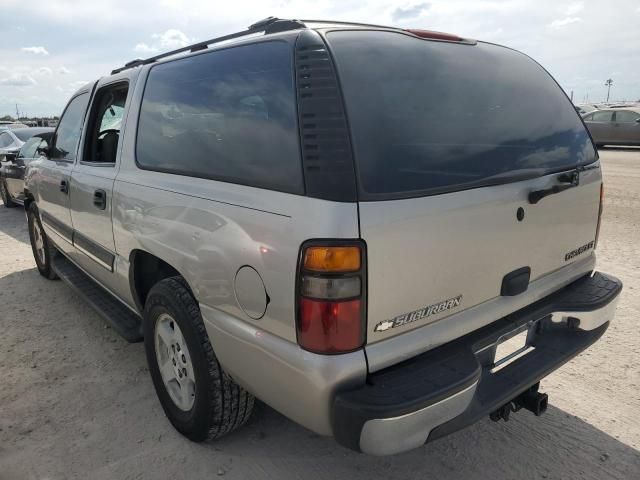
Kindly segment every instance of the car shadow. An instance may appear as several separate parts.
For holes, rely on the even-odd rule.
[[[147,371],[143,344],[127,344],[62,282],[48,282],[33,268],[0,276],[0,326],[3,330],[0,352],[0,371],[10,379],[0,394],[4,401],[0,423],[0,443],[5,457],[2,478],[23,478],[26,467],[48,478],[178,478],[201,479],[224,475],[225,479],[265,478],[314,480],[325,479],[511,479],[634,479],[640,471],[640,452],[585,421],[552,405],[541,418],[523,410],[513,415],[508,423],[495,423],[485,419],[464,430],[404,454],[388,457],[370,457],[341,447],[332,439],[314,434],[259,401],[253,416],[245,427],[212,443],[192,444],[174,430],[164,416]],[[17,391],[29,392],[20,402]],[[39,401],[43,409],[34,408]]]
[[[311,477],[320,464],[334,478],[364,479],[379,478],[435,478],[439,479],[478,478],[502,479],[549,478],[568,479],[581,478],[598,479],[611,478],[625,480],[636,478],[640,469],[640,452],[573,415],[551,405],[541,418],[523,410],[513,415],[508,423],[496,423],[486,419],[464,430],[409,452],[389,457],[373,457],[350,451],[336,444],[334,440],[316,435],[291,421],[264,404],[260,404],[256,413],[248,425],[235,433],[202,448],[235,457],[247,458],[247,444],[253,444],[252,452],[258,451],[260,457],[272,459],[289,459],[295,455],[296,472],[304,479],[306,469]],[[237,475],[241,478],[243,467],[234,461]]]
[[[613,145],[609,146],[602,146],[598,147],[598,151],[612,151],[629,152],[633,152],[640,153],[640,146],[618,146]]]
[[[27,226],[27,222],[23,207],[18,205],[14,208],[6,208],[0,199],[0,233],[3,233],[14,239],[25,243],[29,243],[29,239]],[[0,245],[0,250],[4,250],[3,246]]]

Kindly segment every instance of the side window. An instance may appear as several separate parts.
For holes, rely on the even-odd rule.
[[[13,142],[13,138],[10,134],[5,132],[5,133],[0,134],[0,148],[5,148],[10,146]]]
[[[612,120],[612,116],[613,112],[611,111],[599,111],[593,113],[592,121],[597,122],[611,122]]]
[[[640,113],[624,110],[616,111],[615,121],[621,123],[633,123],[637,121],[640,117]]]
[[[54,147],[50,157],[55,160],[73,162],[75,158],[85,113],[89,97],[89,93],[83,93],[71,100],[64,112],[54,136],[53,143]]]
[[[586,115],[583,117],[584,121],[592,121],[593,119],[593,113],[592,113],[588,115]]]
[[[18,155],[19,158],[34,158],[36,150],[40,143],[42,139],[39,137],[32,137],[22,146]]]
[[[128,87],[127,83],[101,88],[96,94],[92,106],[87,128],[87,137],[83,161],[98,164],[115,164],[124,109],[127,97]]]
[[[169,62],[153,67],[148,76],[141,108],[136,149],[137,163],[141,168],[178,174],[220,180],[293,193],[303,193],[302,170],[299,146],[291,46],[284,42],[272,41],[215,51]]]

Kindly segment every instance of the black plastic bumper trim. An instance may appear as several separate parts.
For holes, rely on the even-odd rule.
[[[572,330],[568,324],[554,324],[549,321],[552,312],[593,311],[602,308],[615,299],[622,289],[622,282],[599,272],[581,278],[564,288],[522,309],[449,343],[388,368],[368,375],[366,385],[336,393],[332,408],[332,425],[335,439],[344,446],[360,452],[360,435],[365,423],[371,419],[393,418],[428,407],[463,390],[474,383],[479,382],[474,398],[469,407],[462,415],[434,429],[428,440],[448,434],[475,421],[524,391],[593,343],[605,332],[608,323],[592,331]],[[505,335],[525,325],[537,323],[533,339],[535,350],[494,373],[490,372],[494,359],[494,349],[489,348]]]

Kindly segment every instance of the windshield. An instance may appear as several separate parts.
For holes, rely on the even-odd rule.
[[[366,200],[419,196],[483,186],[483,179],[489,179],[488,184],[495,184],[497,178],[512,182],[510,172],[534,170],[544,174],[595,161],[596,154],[590,138],[577,113],[558,85],[539,65],[523,54],[507,48],[481,43],[474,45],[427,41],[400,33],[377,31],[338,31],[327,34],[338,68],[351,127],[359,181],[359,198]]]

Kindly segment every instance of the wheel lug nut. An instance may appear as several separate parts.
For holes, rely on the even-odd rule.
[[[181,358],[183,363],[186,363],[186,358],[184,354],[181,356]]]

